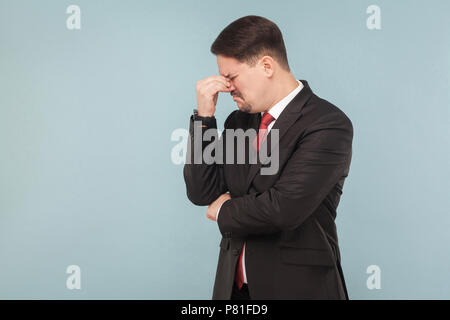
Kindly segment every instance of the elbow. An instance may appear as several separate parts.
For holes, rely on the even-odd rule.
[[[200,206],[208,206],[213,201],[210,201],[204,197],[200,196],[195,192],[193,193],[188,190],[187,191],[187,196],[190,201],[195,205]]]
[[[211,201],[210,201],[209,197],[206,196],[201,187],[199,183],[189,183],[187,179],[186,182],[186,193],[187,197],[194,205],[201,206],[206,206],[213,202]]]
[[[204,195],[202,188],[200,186],[202,181],[196,181],[195,176],[189,169],[191,167],[185,166],[184,171],[184,178],[186,186],[186,193],[187,197],[194,205],[201,206],[205,206],[209,205],[212,201],[209,201],[210,199]]]
[[[184,171],[184,178],[186,186],[186,193],[188,198],[194,205],[201,206],[208,206],[218,198],[220,194],[226,192],[214,181],[209,181],[203,177],[198,177],[203,175],[201,172],[195,173],[191,170],[191,167],[185,166]]]

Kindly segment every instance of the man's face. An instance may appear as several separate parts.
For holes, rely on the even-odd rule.
[[[263,106],[265,86],[267,83],[266,77],[257,64],[253,67],[250,67],[247,63],[242,63],[233,58],[217,55],[217,62],[220,74],[230,80],[231,86],[231,94],[236,102],[239,109],[244,112],[251,113],[255,113],[263,111],[264,106]]]

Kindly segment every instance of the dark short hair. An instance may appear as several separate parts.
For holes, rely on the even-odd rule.
[[[290,71],[285,46],[281,32],[277,25],[271,21],[263,17],[253,15],[249,15],[236,20],[223,29],[211,46],[211,52],[216,55],[234,58],[240,62],[244,62],[253,67],[261,56],[268,55],[275,59],[284,69]]]

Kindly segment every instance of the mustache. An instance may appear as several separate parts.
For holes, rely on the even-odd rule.
[[[230,92],[230,95],[234,97],[237,97],[242,99],[242,96],[238,93],[235,92],[235,91],[231,91],[233,92]]]

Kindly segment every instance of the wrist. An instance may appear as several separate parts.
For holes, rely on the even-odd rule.
[[[214,117],[214,113],[207,113],[200,111],[200,112],[196,109],[193,110],[194,116],[194,118],[210,118]]]
[[[196,116],[205,117],[213,117],[214,115],[214,111],[207,111],[200,109],[194,109],[194,114],[198,115]]]
[[[201,111],[197,113],[199,115],[197,116],[204,117],[213,117],[214,115],[214,113],[202,112]]]

